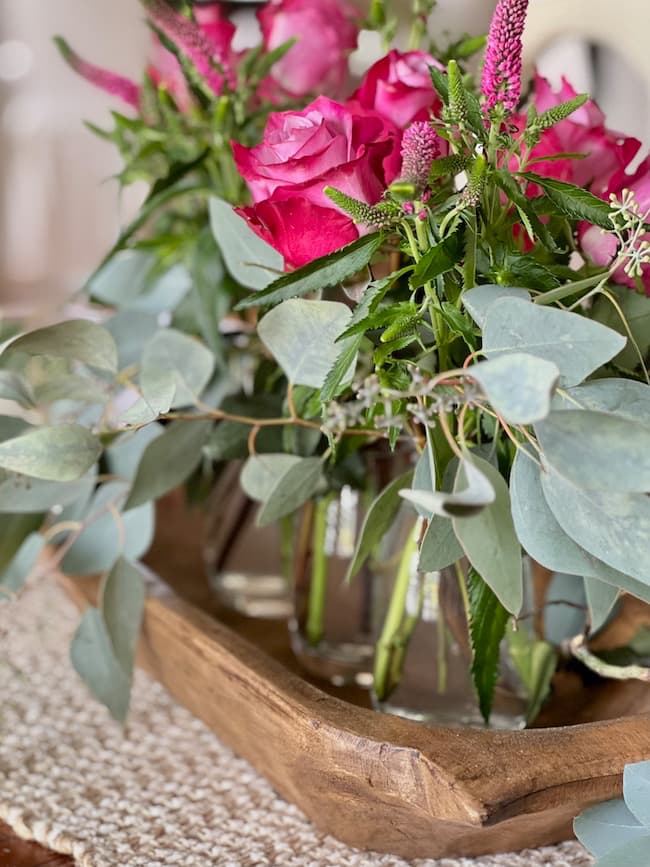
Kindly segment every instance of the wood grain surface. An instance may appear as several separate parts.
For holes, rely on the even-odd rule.
[[[34,843],[23,841],[14,834],[8,826],[0,822],[0,867],[73,867],[73,861],[69,857],[55,854]]]

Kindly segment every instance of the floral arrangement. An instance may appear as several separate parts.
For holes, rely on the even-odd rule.
[[[247,456],[241,480],[249,497],[260,502],[259,524],[284,521],[350,483],[364,489],[363,456],[378,446],[406,455],[409,466],[376,489],[349,563],[349,581],[374,559],[385,535],[406,508],[415,529],[402,555],[374,657],[374,691],[381,701],[398,685],[415,622],[404,607],[413,575],[455,568],[480,713],[488,721],[498,683],[500,648],[507,643],[527,698],[526,718],[539,712],[564,651],[611,677],[647,676],[643,667],[605,664],[588,651],[587,638],[606,624],[624,593],[650,602],[650,392],[647,363],[650,346],[650,162],[631,167],[641,143],[609,129],[597,105],[565,82],[557,93],[539,75],[522,91],[522,43],[528,0],[499,0],[488,38],[467,38],[445,47],[435,44],[425,26],[435,0],[414,0],[411,50],[389,47],[396,27],[385,2],[374,0],[366,18],[344,0],[272,0],[259,13],[262,43],[246,52],[232,49],[234,28],[219,6],[142,0],[156,42],[142,85],[89,65],[59,39],[63,55],[78,72],[125,103],[111,131],[95,130],[118,146],[124,160],[121,184],[144,178],[151,187],[146,203],[86,285],[94,316],[28,332],[6,343],[0,357],[0,395],[16,409],[0,419],[0,589],[18,593],[46,543],[58,545],[56,559],[66,574],[105,574],[100,605],[85,612],[71,650],[76,669],[118,720],[127,714],[134,649],[143,607],[144,583],[138,563],[153,539],[153,503],[184,482],[195,499],[208,489],[219,462]],[[557,575],[556,602],[571,599],[583,616],[568,629],[540,635],[531,626],[524,554]],[[361,27],[380,32],[388,52],[357,82],[349,82],[348,61]],[[322,636],[323,570],[314,568],[307,639],[316,645]],[[473,55],[486,47],[479,81],[471,73]]]

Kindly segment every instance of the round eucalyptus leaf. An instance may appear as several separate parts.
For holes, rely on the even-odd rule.
[[[620,594],[620,589],[595,577],[585,576],[584,583],[590,618],[590,631],[594,633],[600,630],[608,620],[615,607]]]
[[[69,482],[60,482],[29,478],[22,475],[8,474],[6,478],[0,477],[0,513],[19,513],[24,514],[45,512],[55,507],[67,507],[79,500],[86,500],[95,486],[96,471],[93,466],[88,473],[78,480]]]
[[[587,602],[583,578],[576,575],[560,573],[554,573],[546,592],[543,611],[544,639],[557,647],[561,646],[562,642],[583,632],[586,620]]]
[[[451,494],[444,491],[418,490],[403,490],[399,492],[403,498],[428,515],[438,515],[445,518],[466,517],[479,513],[487,506],[495,502],[496,494],[489,475],[483,473],[483,466],[488,463],[477,457],[465,458],[458,466],[455,489]]]
[[[34,403],[34,397],[29,383],[18,374],[8,370],[0,370],[0,400],[5,400],[14,401],[24,408],[31,408]]]
[[[556,519],[568,535],[582,548],[615,569],[637,579],[646,585],[650,585],[650,498],[642,494],[626,494],[580,489],[550,468],[542,476],[542,485],[545,498]]]
[[[588,381],[581,385],[556,394],[553,400],[553,410],[572,410],[581,409],[609,413],[650,426],[650,386],[634,380],[615,378]]]
[[[344,331],[351,317],[350,308],[338,302],[291,299],[282,303],[265,315],[258,326],[258,333],[262,341],[282,368],[291,384],[322,388],[330,370],[353,338],[347,338],[338,343],[337,339]],[[349,382],[354,372],[356,358],[350,364],[348,373],[343,377],[342,382]]]
[[[289,468],[277,481],[259,513],[257,521],[259,526],[267,526],[286,516],[290,515],[317,493],[322,484],[322,477],[323,464],[321,458],[317,457],[300,458],[298,463]]]
[[[159,423],[152,423],[134,432],[127,432],[104,452],[107,468],[110,473],[123,479],[130,480],[134,478],[145,450],[152,442],[162,435],[165,429]]]
[[[195,404],[208,383],[214,370],[215,360],[213,353],[197,340],[172,329],[165,329],[158,332],[145,346],[142,357],[140,381],[144,401],[158,401],[161,393],[173,382],[175,389],[171,409]]]
[[[43,355],[78,361],[93,367],[113,373],[117,370],[118,355],[115,343],[109,332],[101,326],[88,320],[68,320],[55,325],[29,332],[16,339],[5,350],[5,354],[18,352],[30,355]]]
[[[637,820],[647,828],[650,835],[650,760],[625,766],[623,785],[625,802],[628,808]]]
[[[535,424],[535,431],[547,462],[558,472],[574,484],[583,488],[592,489],[644,493],[650,491],[650,428],[625,418],[606,413],[587,410],[564,410],[551,413],[548,418]]]
[[[649,829],[640,824],[632,813],[622,800],[612,800],[587,809],[574,821],[574,831],[579,840],[591,853],[600,858],[619,847],[631,841],[649,837]]]
[[[452,522],[438,515],[434,515],[431,519],[428,526],[420,548],[418,570],[425,572],[433,572],[442,570],[462,559],[464,552],[456,537]]]
[[[478,383],[492,405],[505,421],[514,424],[528,424],[546,418],[550,410],[552,396],[560,376],[560,371],[554,363],[526,353],[513,353],[474,365],[468,369],[469,375]]]
[[[118,308],[132,306],[136,298],[144,292],[147,286],[149,275],[156,263],[156,258],[152,254],[137,250],[122,250],[113,255],[93,276],[88,285],[89,292],[93,298],[106,304]]]
[[[0,443],[0,467],[10,471],[37,478],[55,481],[73,481],[82,477],[97,460],[102,450],[99,440],[90,431],[79,425],[71,424],[33,428],[12,439]]]
[[[0,602],[3,596],[9,596],[18,592],[24,585],[31,573],[44,546],[44,537],[38,533],[31,533],[23,543],[13,560],[5,569],[0,572]]]
[[[462,300],[465,308],[479,327],[483,328],[488,310],[498,300],[509,297],[516,298],[530,302],[531,298],[530,293],[525,289],[517,287],[509,287],[496,284],[485,284],[470,289],[463,293]]]
[[[250,499],[263,503],[267,500],[278,481],[294,466],[301,462],[301,457],[282,453],[274,454],[254,455],[248,458],[243,467],[240,478],[240,483],[244,491]]]
[[[483,335],[483,350],[490,359],[506,354],[525,352],[542,358],[557,365],[561,375],[561,383],[566,387],[578,384],[621,351],[625,344],[625,339],[616,332],[581,315],[554,308],[532,304],[517,298],[503,298],[491,305],[486,316]]]
[[[159,328],[157,316],[150,313],[130,310],[118,312],[106,322],[104,327],[113,337],[117,346],[120,370],[139,363],[144,345],[151,339]]]

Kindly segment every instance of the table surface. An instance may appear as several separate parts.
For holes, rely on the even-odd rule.
[[[0,867],[73,867],[73,861],[69,857],[55,854],[37,844],[25,842],[19,838],[4,824],[0,822]]]

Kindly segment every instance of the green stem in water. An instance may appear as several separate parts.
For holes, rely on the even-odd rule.
[[[406,613],[406,600],[412,577],[412,571],[413,557],[417,549],[418,536],[415,530],[410,534],[401,556],[397,575],[385,621],[380,638],[377,644],[374,671],[374,690],[378,699],[382,701],[386,699],[395,685],[394,664],[394,655],[400,644],[399,638]]]
[[[288,587],[291,583],[293,559],[294,519],[292,515],[288,515],[280,520],[280,544],[281,566],[282,574],[287,582]]]
[[[327,514],[333,495],[329,495],[318,500],[315,504],[312,543],[312,569],[309,593],[307,618],[305,628],[306,636],[310,645],[315,647],[322,641],[324,634],[324,620],[327,586],[328,559],[325,550],[325,542],[327,531]]]
[[[438,601],[437,608],[437,690],[438,694],[443,695],[446,693],[448,684],[448,672],[446,655],[447,649],[447,632],[445,619],[443,610]]]

